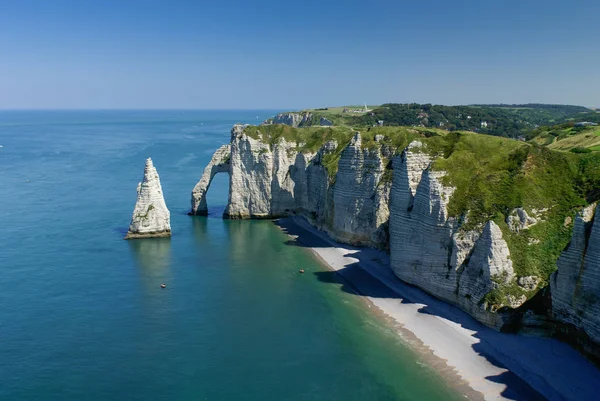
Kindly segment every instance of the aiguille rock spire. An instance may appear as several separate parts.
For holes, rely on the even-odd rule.
[[[125,239],[129,239],[159,237],[167,237],[171,236],[170,218],[170,213],[166,205],[164,198],[159,176],[156,169],[153,165],[151,158],[146,159],[143,181],[138,184],[137,191],[137,199],[128,232]]]

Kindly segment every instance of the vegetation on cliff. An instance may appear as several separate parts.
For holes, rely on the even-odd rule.
[[[350,142],[356,132],[360,132],[363,149],[370,149],[386,147],[390,156],[402,151],[412,140],[418,137],[429,137],[447,134],[444,130],[429,129],[418,127],[366,127],[358,131],[346,126],[320,127],[312,126],[300,128],[296,128],[286,125],[277,124],[273,125],[249,126],[244,130],[245,134],[254,139],[258,139],[272,146],[282,139],[296,144],[296,150],[303,153],[316,153],[325,142],[334,141],[338,144],[336,149],[323,155],[322,164],[328,171],[330,178],[334,178],[337,172],[339,159],[343,150]],[[384,163],[389,162],[389,157],[384,157]]]
[[[547,146],[552,149],[568,151],[576,153],[587,153],[600,151],[600,126],[588,126],[576,125],[571,122],[548,127],[542,127],[532,131],[529,135],[530,141],[540,145]]]
[[[350,107],[351,112],[344,113],[341,107],[306,110],[312,116],[302,125],[307,126],[316,126],[321,124],[321,117],[326,118],[336,125],[353,127],[357,129],[364,127],[382,124],[386,126],[415,126],[427,128],[439,128],[449,131],[462,130],[515,138],[528,135],[538,127],[573,121],[600,121],[600,114],[585,107],[568,105],[527,104],[519,105],[488,105],[450,106],[412,103],[408,104],[389,103],[376,107],[370,107],[370,112],[359,112],[361,107],[354,108]]]
[[[449,214],[458,217],[466,216],[465,229],[481,226],[488,220],[494,220],[501,228],[510,250],[515,270],[518,276],[534,275],[546,280],[554,269],[556,260],[569,241],[572,226],[570,222],[576,211],[586,204],[587,187],[585,177],[590,175],[583,170],[584,159],[576,154],[553,151],[545,147],[513,140],[469,133],[453,133],[443,137],[435,138],[433,148],[441,149],[443,153],[433,164],[433,169],[446,171],[445,183],[456,188],[449,202]],[[537,223],[525,229],[517,231],[510,230],[506,220],[515,208],[523,208],[536,219]]]
[[[361,118],[366,124],[374,124],[381,120],[387,125],[421,125],[427,127],[440,127],[450,131],[459,130],[465,130],[500,136],[517,138],[540,125],[556,122],[564,121],[564,119],[589,110],[583,107],[575,106],[543,105],[537,105],[491,106],[487,105],[475,106],[449,106],[425,104],[386,104],[374,110],[370,115],[366,115]]]
[[[352,135],[353,131],[351,128],[343,126],[327,127],[312,127],[296,128],[286,125],[276,124],[273,125],[249,126],[245,128],[244,133],[254,139],[258,139],[265,143],[268,143],[271,147],[276,143],[282,139],[288,142],[295,143],[298,151],[308,153],[315,153],[325,142],[333,140],[341,144],[348,143]]]

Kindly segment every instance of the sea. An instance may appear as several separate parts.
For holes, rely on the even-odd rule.
[[[208,193],[209,217],[188,216],[191,191],[215,149],[228,142],[233,123],[257,124],[277,111],[214,110],[96,111],[0,111],[0,401],[166,400],[455,400],[464,399],[364,298],[343,290],[340,280],[319,281],[317,273],[327,270],[307,249],[295,245],[272,221],[231,221],[220,218],[228,199],[228,174],[217,174]],[[171,214],[172,238],[124,241],[136,198],[136,189],[148,157],[153,158]]]

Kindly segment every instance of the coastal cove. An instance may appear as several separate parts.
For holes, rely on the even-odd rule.
[[[524,399],[528,400],[543,399],[560,400],[565,399],[596,400],[600,371],[570,346],[553,339],[519,335],[498,332],[483,325],[459,309],[436,299],[419,289],[403,283],[394,276],[389,268],[389,256],[383,252],[367,248],[359,248],[337,243],[318,231],[302,218],[282,218],[275,223],[292,238],[291,245],[304,247],[311,250],[332,272],[328,273],[318,272],[314,273],[322,282],[344,281],[341,291],[359,294],[394,323],[399,334],[410,340],[413,348],[429,358],[429,363],[433,364],[470,399],[499,400]]]
[[[189,193],[215,149],[229,141],[229,130],[234,123],[255,123],[272,115],[274,111],[210,112],[173,111],[137,112],[72,112],[1,112],[0,120],[0,180],[4,183],[0,196],[0,264],[3,268],[3,290],[0,295],[2,325],[0,355],[0,400],[99,400],[123,397],[134,400],[245,399],[443,400],[462,399],[462,394],[450,385],[390,326],[368,310],[360,296],[344,291],[342,282],[318,279],[330,274],[305,248],[289,245],[289,237],[270,221],[227,221],[220,218],[227,199],[227,177],[216,177],[208,194],[210,207],[208,217],[189,216]],[[124,241],[144,160],[150,156],[160,173],[167,204],[171,212],[172,238]]]
[[[524,141],[460,131],[432,130],[422,127],[324,125],[308,112],[279,114],[259,125],[234,125],[229,143],[218,148],[192,191],[191,214],[202,216],[208,214],[206,194],[216,173],[229,174],[229,200],[222,216],[227,219],[280,219],[285,230],[302,226],[305,235],[296,237],[342,277],[355,276],[346,289],[355,288],[389,316],[413,334],[437,356],[447,361],[468,384],[489,399],[536,399],[518,377],[549,399],[595,399],[598,389],[598,369],[567,345],[543,337],[561,338],[597,362],[600,333],[597,322],[600,245],[600,219],[595,215],[598,155],[574,156]],[[436,299],[410,289],[406,284],[416,286]],[[324,239],[311,245],[319,230]],[[320,275],[324,282],[331,282],[334,276]],[[507,336],[499,332],[521,333]],[[372,286],[373,277],[381,283]],[[363,248],[349,248],[341,243]]]

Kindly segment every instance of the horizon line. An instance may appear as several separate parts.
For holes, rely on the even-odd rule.
[[[72,108],[68,107],[62,108],[47,108],[43,107],[37,108],[27,108],[23,107],[9,108],[0,108],[0,112],[7,111],[277,111],[281,110],[288,111],[301,111],[322,108],[334,108],[345,107],[342,105],[333,105],[331,106],[309,107],[298,108],[290,107],[270,107],[248,108],[209,107],[205,108],[185,107],[180,108],[170,107],[151,107],[147,108],[125,107],[107,108],[109,107],[85,108]],[[481,106],[513,106],[533,104],[542,105],[573,106],[583,107],[596,111],[600,110],[600,105],[592,106],[576,104],[531,102],[523,103],[505,103],[501,102],[487,103],[448,104],[434,103],[399,102],[386,102],[378,104],[372,104],[368,107],[378,107],[384,104],[418,104],[422,105],[429,104],[436,106],[447,106],[451,107],[462,106],[472,107]],[[356,105],[350,104],[344,105],[351,108]]]

